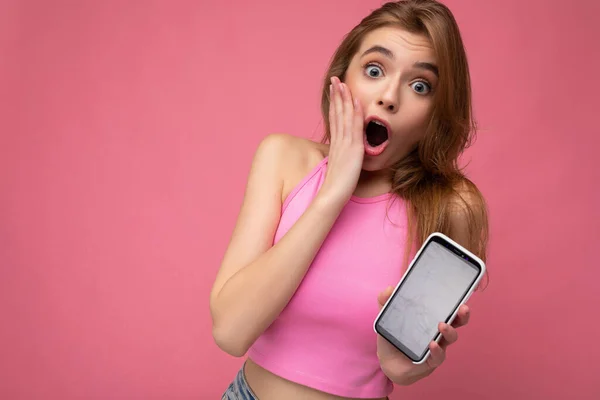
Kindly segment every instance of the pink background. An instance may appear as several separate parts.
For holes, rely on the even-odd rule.
[[[320,137],[319,84],[328,60],[343,35],[381,1],[162,1],[0,1],[0,399],[217,399],[243,362],[221,352],[212,341],[207,296],[241,203],[245,179],[255,146],[267,133],[284,132],[307,137]],[[477,116],[481,127],[478,143],[468,154],[470,175],[488,198],[491,213],[490,286],[472,299],[473,320],[449,354],[448,362],[430,378],[409,388],[397,388],[392,399],[585,399],[600,398],[597,375],[600,352],[598,237],[600,233],[598,102],[600,60],[596,39],[600,34],[596,2],[500,1],[447,1],[461,25],[471,63]]]

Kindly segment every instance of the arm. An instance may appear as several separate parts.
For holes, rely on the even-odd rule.
[[[459,309],[457,316],[451,326],[442,322],[437,326],[442,334],[442,339],[439,343],[431,342],[429,346],[431,354],[426,363],[419,365],[414,365],[403,355],[384,339],[378,336],[378,354],[383,372],[395,383],[399,385],[410,385],[428,376],[443,363],[446,357],[446,348],[458,339],[458,334],[456,329],[467,324],[470,317],[470,311],[468,305],[462,305]],[[485,255],[485,240],[487,236],[487,217],[483,198],[476,188],[469,190],[465,184],[450,201],[449,229],[448,233],[454,240],[477,253],[483,259]],[[379,295],[379,303],[381,308],[392,293],[394,288],[390,287]]]
[[[218,346],[231,355],[242,356],[263,331],[270,325],[290,300],[339,214],[341,207],[318,195],[300,218],[278,243],[271,245],[280,217],[283,180],[282,172],[289,168],[291,149],[290,137],[282,135],[272,135],[263,140],[255,155],[249,176],[245,195],[235,228],[210,295],[210,307],[213,320],[213,336]]]

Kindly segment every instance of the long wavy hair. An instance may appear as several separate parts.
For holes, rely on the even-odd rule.
[[[406,263],[411,250],[422,245],[431,232],[450,234],[450,215],[458,210],[465,220],[469,233],[467,243],[461,243],[485,261],[488,235],[488,222],[485,201],[479,190],[465,175],[459,165],[459,157],[475,138],[476,126],[472,112],[472,101],[470,77],[466,53],[457,23],[450,10],[444,5],[434,0],[405,0],[387,3],[366,17],[346,35],[334,54],[323,80],[321,110],[325,127],[324,143],[330,139],[330,128],[328,118],[330,77],[336,76],[343,80],[352,59],[359,49],[362,41],[366,34],[381,27],[396,26],[415,34],[422,34],[430,40],[437,59],[439,75],[431,117],[424,137],[410,154],[394,165],[393,191],[406,201],[408,209],[408,234]]]

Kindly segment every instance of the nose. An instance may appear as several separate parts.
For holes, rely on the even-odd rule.
[[[398,111],[399,105],[399,89],[397,85],[393,84],[388,84],[385,88],[381,94],[379,99],[377,103],[380,107],[386,108],[386,111],[394,113]]]

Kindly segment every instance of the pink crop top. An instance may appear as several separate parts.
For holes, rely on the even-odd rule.
[[[384,397],[392,392],[394,386],[381,370],[376,351],[376,335],[373,329],[373,323],[379,310],[378,294],[389,286],[395,286],[402,276],[406,235],[406,215],[404,202],[392,193],[379,196],[370,198],[352,197],[339,216],[292,299],[277,318],[249,349],[248,356],[262,367],[286,379],[312,388],[339,396],[363,398]],[[283,205],[281,219],[275,237],[275,243],[288,231],[309,205],[323,182],[327,163],[326,157],[292,191]]]

